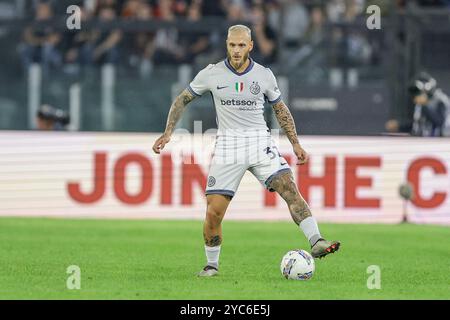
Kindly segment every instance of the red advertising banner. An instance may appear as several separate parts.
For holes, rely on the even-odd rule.
[[[0,216],[28,216],[187,219],[203,219],[205,212],[205,189],[209,163],[214,145],[214,135],[175,135],[160,155],[153,154],[151,148],[158,134],[35,132],[0,132]],[[276,139],[279,151],[290,164],[300,191],[319,221],[350,223],[399,223],[406,212],[409,222],[422,223],[450,224],[450,139],[441,139],[385,137],[306,137],[301,137],[302,146],[309,152],[310,160],[306,165],[298,166],[289,143],[284,137]],[[226,214],[226,219],[265,220],[291,220],[285,201],[276,194],[266,191],[251,173],[246,172]],[[399,186],[408,182],[414,192],[414,197],[406,203],[399,195]]]

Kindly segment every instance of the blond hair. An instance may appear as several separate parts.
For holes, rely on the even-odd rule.
[[[251,40],[251,29],[248,27],[244,25],[232,25],[228,30],[228,36],[233,32],[245,32],[249,37]]]

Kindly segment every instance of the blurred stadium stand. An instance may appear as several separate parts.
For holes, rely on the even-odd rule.
[[[252,55],[256,61],[271,67],[278,78],[280,86],[296,120],[301,134],[378,135],[384,131],[384,123],[390,118],[405,119],[412,116],[407,89],[411,77],[424,69],[431,73],[445,91],[450,92],[450,0],[389,1],[385,0],[310,0],[234,0],[207,1],[203,0],[0,0],[0,129],[33,129],[33,115],[40,104],[46,103],[71,112],[71,119],[79,118],[79,124],[71,129],[87,131],[131,131],[160,132],[164,130],[165,121],[172,98],[185,87],[198,70],[225,57],[226,30],[232,24],[243,23],[252,27],[256,48]],[[194,120],[203,120],[203,130],[215,127],[215,113],[208,95],[190,105],[180,125],[192,131]],[[366,8],[372,4],[380,5],[382,14],[381,30],[369,30],[366,26]],[[81,30],[67,30],[68,5],[78,5],[82,10]],[[267,117],[270,126],[276,126],[268,106]]]

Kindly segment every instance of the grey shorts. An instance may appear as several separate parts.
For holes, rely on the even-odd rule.
[[[263,139],[257,139],[251,138],[245,140],[241,138],[235,139],[222,139],[217,141],[214,153],[209,170],[205,194],[221,194],[233,197],[238,188],[244,174],[248,170],[255,176],[264,187],[273,192],[269,187],[271,180],[278,175],[291,170],[289,165],[285,159],[280,155],[274,142],[270,136]]]

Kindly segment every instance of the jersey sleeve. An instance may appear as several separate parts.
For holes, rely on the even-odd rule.
[[[208,78],[208,71],[211,67],[211,65],[209,65],[198,73],[192,81],[188,86],[187,88],[193,95],[198,96],[198,97],[202,95],[206,92],[210,90],[209,87]]]
[[[271,104],[275,104],[281,101],[281,93],[278,87],[277,81],[272,71],[268,68],[267,67],[268,74],[269,72],[268,79],[268,83],[267,88],[265,94],[269,103]]]

